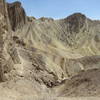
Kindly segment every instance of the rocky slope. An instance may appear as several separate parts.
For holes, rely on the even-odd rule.
[[[91,69],[93,70],[88,70],[84,72],[81,72],[77,75],[73,77],[69,80],[64,81],[64,82],[65,83],[60,86],[58,87],[60,88],[56,87],[56,91],[60,94],[57,96],[61,97],[59,96],[66,97],[88,97],[93,96],[91,97],[95,96],[93,97],[98,96],[99,98],[100,94],[100,84],[99,86],[100,80],[99,76],[100,74],[100,68],[99,70],[95,69]]]
[[[88,18],[84,15],[80,13],[76,13],[65,18],[59,20],[55,20],[51,18],[47,18],[43,17],[39,19],[32,17],[27,17],[25,12],[20,2],[15,2],[11,4],[7,2],[6,4],[4,0],[0,0],[0,38],[0,83],[1,81],[0,88],[3,90],[0,93],[0,99],[5,100],[25,100],[30,99],[34,100],[35,96],[38,99],[45,99],[51,97],[56,97],[55,99],[58,99],[57,97],[68,96],[100,96],[99,91],[100,83],[99,79],[100,57],[100,21],[94,21]],[[92,84],[86,89],[88,82]],[[83,88],[84,91],[80,92]],[[91,89],[93,84],[93,90]],[[49,99],[53,99],[55,98],[51,98]]]

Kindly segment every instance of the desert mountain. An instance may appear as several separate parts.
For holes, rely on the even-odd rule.
[[[2,91],[0,94],[0,99],[5,100],[36,100],[46,99],[50,97],[54,98],[58,100],[60,96],[61,97],[76,96],[100,96],[100,84],[99,86],[100,80],[99,76],[100,72],[100,21],[92,20],[88,18],[83,14],[79,13],[75,13],[65,18],[59,20],[55,20],[51,18],[47,18],[43,17],[39,19],[32,17],[27,16],[24,9],[19,1],[15,2],[11,4],[4,1],[6,0],[0,0],[0,57],[0,87]]]

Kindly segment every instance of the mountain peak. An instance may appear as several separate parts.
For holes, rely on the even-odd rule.
[[[72,17],[70,16],[77,17],[86,17],[84,14],[80,13],[74,13],[69,16],[67,17]]]
[[[70,32],[74,32],[78,33],[80,29],[84,26],[86,20],[86,16],[83,14],[79,13],[75,13],[71,15],[66,18],[65,19],[65,20],[68,24],[69,30]]]
[[[14,6],[21,6],[21,2],[20,1],[16,1],[12,3],[8,3],[11,7],[11,5]]]

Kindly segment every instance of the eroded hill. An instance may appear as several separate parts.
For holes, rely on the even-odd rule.
[[[99,85],[99,78],[100,58],[100,21],[91,20],[84,15],[80,13],[76,13],[71,15],[66,18],[58,20],[55,20],[51,18],[47,18],[43,17],[39,19],[32,17],[27,17],[25,12],[20,2],[15,2],[11,4],[7,3],[6,4],[4,0],[0,0],[0,37],[0,80],[1,82],[0,87],[2,90],[2,94],[0,91],[0,98],[3,100],[23,100],[30,99],[34,100],[35,97],[41,97],[46,99],[48,97],[69,96],[99,96]],[[92,82],[95,78],[95,82],[93,82],[93,91],[91,83],[87,90],[86,88],[87,84]],[[84,91],[80,92],[81,89],[84,89]],[[98,81],[98,85],[94,83]],[[93,80],[91,79],[93,76]]]

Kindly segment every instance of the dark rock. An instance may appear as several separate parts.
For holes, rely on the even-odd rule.
[[[76,13],[74,14],[69,16],[64,20],[67,21],[68,25],[68,30],[70,33],[74,32],[78,33],[81,28],[83,27],[86,20],[86,19],[85,15],[84,15],[80,13]]]
[[[23,27],[23,26],[26,22],[27,16],[26,18],[26,14],[24,10],[21,5],[21,3],[17,1],[18,2],[11,3],[13,4],[8,3],[7,5],[8,9],[8,13],[10,21],[11,26],[13,31],[14,31],[19,28]]]

